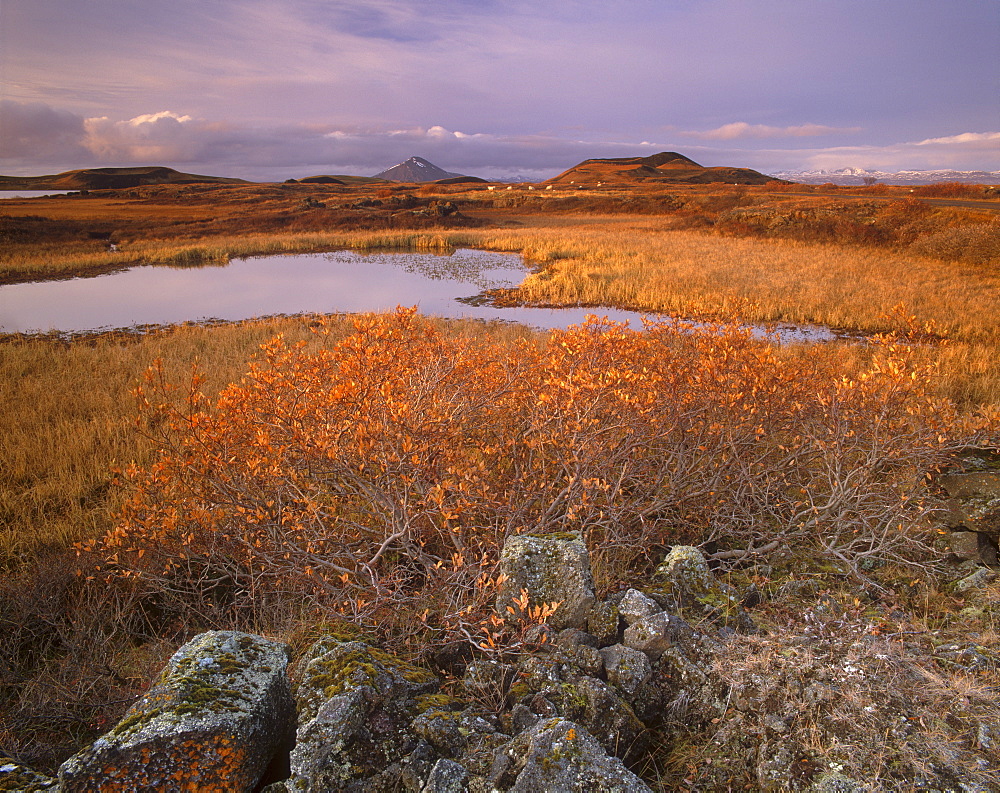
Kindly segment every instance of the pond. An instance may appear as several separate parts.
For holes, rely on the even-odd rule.
[[[63,190],[0,190],[0,200],[5,199],[16,199],[32,198],[46,196],[51,196],[64,195],[75,191]]]
[[[425,253],[362,253],[346,250],[325,253],[239,258],[224,266],[189,267],[145,266],[95,277],[0,286],[0,333],[60,331],[74,333],[147,325],[162,325],[220,320],[231,321],[274,315],[378,312],[416,305],[421,313],[440,317],[511,321],[542,329],[562,328],[583,322],[589,313],[641,328],[639,312],[601,308],[562,308],[496,307],[482,302],[484,290],[518,285],[529,271],[519,255],[461,248],[448,255]],[[821,341],[834,337],[826,328],[784,330],[783,338]]]

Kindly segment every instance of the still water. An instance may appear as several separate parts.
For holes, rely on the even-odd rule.
[[[420,313],[450,318],[504,319],[542,328],[562,327],[581,322],[589,312],[620,321],[631,319],[638,328],[637,313],[610,309],[572,309],[502,308],[466,303],[487,289],[519,285],[528,271],[520,256],[463,248],[447,256],[425,253],[385,253],[363,254],[352,251],[259,257],[234,260],[226,266],[189,268],[141,267],[96,277],[0,286],[0,332],[87,331],[143,325],[165,325],[189,321],[236,320],[279,314],[324,313],[351,313],[393,310],[397,305],[418,306]]]
[[[60,331],[72,333],[151,325],[164,325],[215,320],[231,321],[274,315],[378,312],[415,304],[422,314],[443,317],[511,321],[542,329],[563,328],[583,322],[589,313],[641,328],[639,312],[601,308],[562,308],[556,309],[478,305],[485,290],[519,285],[529,271],[519,255],[461,248],[448,255],[406,252],[364,254],[345,250],[326,253],[239,258],[224,266],[189,267],[145,266],[95,277],[0,286],[0,333]],[[835,337],[828,328],[784,326],[776,330],[783,341],[826,341]]]
[[[0,200],[4,199],[25,198],[32,198],[44,196],[54,196],[67,194],[74,191],[62,190],[0,190]]]

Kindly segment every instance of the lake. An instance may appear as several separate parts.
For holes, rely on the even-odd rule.
[[[460,248],[450,255],[423,253],[360,253],[352,251],[240,258],[223,267],[188,267],[144,266],[95,277],[0,286],[0,332],[93,331],[142,325],[162,325],[213,320],[231,321],[278,314],[327,313],[355,313],[393,310],[397,305],[418,306],[420,313],[450,318],[503,319],[542,328],[564,327],[584,320],[587,313],[597,313],[619,321],[638,318],[638,313],[616,310],[503,308],[465,303],[490,288],[517,286],[529,271],[519,255]]]
[[[641,327],[639,312],[601,308],[506,308],[476,304],[484,290],[518,285],[529,271],[519,255],[462,248],[448,255],[408,252],[365,254],[347,250],[325,253],[270,256],[236,259],[224,266],[191,267],[143,266],[95,277],[0,286],[0,333],[59,331],[69,333],[97,331],[146,325],[163,325],[217,320],[232,321],[272,315],[352,313],[391,311],[398,305],[414,306],[424,315],[518,322],[539,329],[563,328],[583,322],[589,313]],[[786,340],[827,341],[835,336],[825,328],[788,328],[778,330]]]
[[[67,194],[75,191],[61,190],[0,190],[0,200],[6,199],[23,198],[32,198],[44,196],[54,196]]]

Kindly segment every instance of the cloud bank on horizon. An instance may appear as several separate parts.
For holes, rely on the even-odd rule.
[[[831,0],[818,3],[784,0],[643,0],[614,4],[585,0],[219,0],[177,0],[169,4],[135,0],[37,0],[0,4],[0,174],[25,175],[84,167],[162,164],[190,171],[265,180],[329,173],[372,174],[416,154],[447,169],[492,178],[547,178],[589,157],[641,156],[674,149],[704,164],[744,166],[767,172],[842,168],[1000,170],[1000,4],[993,0]]]

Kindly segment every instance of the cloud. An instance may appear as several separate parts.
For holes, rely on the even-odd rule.
[[[930,170],[943,169],[1000,171],[1000,132],[988,132],[978,133],[968,132],[949,136],[878,146],[839,147],[801,152],[803,161],[807,168],[829,170],[850,167],[889,171],[906,170]]]
[[[80,142],[83,134],[83,119],[74,113],[56,109],[39,102],[23,103],[10,100],[0,100],[0,150],[3,158],[22,158],[41,159],[67,157],[79,157],[84,153]]]
[[[861,127],[850,127],[840,128],[810,123],[794,126],[779,127],[741,122],[732,122],[708,131],[686,131],[679,134],[689,137],[707,140],[731,140],[745,138],[809,137],[833,134],[855,133],[861,131]]]
[[[113,121],[104,116],[89,118],[84,121],[84,146],[102,162],[156,162],[160,161],[189,162],[201,159],[214,133],[219,131],[212,126],[195,120],[190,115],[180,115],[170,111],[161,111],[156,113],[140,115],[125,121]]]
[[[917,142],[913,145],[921,146],[930,145],[948,145],[985,144],[991,148],[1000,144],[1000,132],[988,132],[986,133],[964,133],[951,136],[927,139]]]
[[[954,168],[958,170],[1000,170],[1000,132],[969,132],[883,146],[848,146],[797,148],[756,145],[767,130],[779,130],[785,135],[803,137],[820,125],[776,128],[745,124],[726,125],[710,132],[731,128],[730,137],[721,135],[699,142],[678,143],[678,139],[649,137],[638,142],[579,129],[530,134],[510,134],[479,129],[458,129],[439,123],[422,126],[384,126],[288,122],[277,124],[228,123],[174,110],[145,111],[121,120],[102,115],[86,118],[42,104],[5,101],[0,107],[0,172],[34,174],[94,166],[168,165],[182,170],[271,182],[322,174],[373,175],[412,156],[422,156],[447,170],[492,179],[522,179],[534,181],[549,178],[587,158],[643,156],[676,149],[702,164],[750,167],[768,173],[786,170],[832,170],[849,167],[886,170]]]

